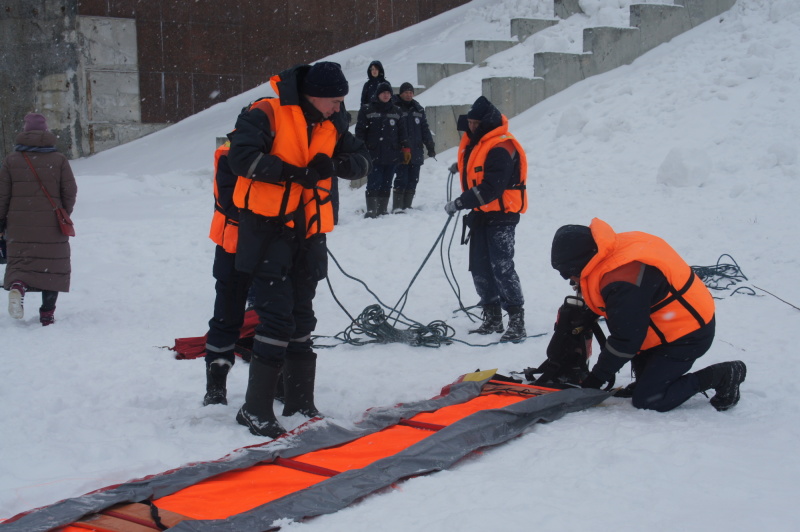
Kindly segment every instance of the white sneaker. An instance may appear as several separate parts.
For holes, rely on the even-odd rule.
[[[24,316],[23,300],[24,296],[22,291],[17,288],[12,288],[9,293],[8,311],[10,316],[15,319],[22,319]]]

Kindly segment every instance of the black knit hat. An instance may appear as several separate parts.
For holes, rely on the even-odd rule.
[[[339,64],[334,62],[318,62],[309,69],[302,83],[301,92],[307,96],[328,98],[346,96],[349,90],[349,86]]]
[[[390,83],[385,81],[378,83],[375,93],[376,96],[382,94],[380,93],[385,92],[388,91],[391,95],[393,92],[392,87]]]
[[[404,93],[402,92],[410,91],[413,93],[415,92],[412,84],[408,82],[405,82],[401,84],[399,91],[399,93]]]
[[[467,118],[473,120],[477,120],[482,121],[491,111],[493,106],[489,100],[483,96],[480,96],[473,104],[470,110],[467,114]]]
[[[580,225],[566,225],[559,228],[555,233],[551,249],[551,264],[565,280],[573,276],[579,276],[584,268],[596,254],[598,249],[589,227]]]

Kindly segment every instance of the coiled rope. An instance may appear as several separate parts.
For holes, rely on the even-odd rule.
[[[708,288],[717,292],[729,290],[734,286],[744,281],[749,280],[733,257],[728,254],[723,254],[718,259],[716,265],[712,266],[691,266],[691,267]],[[797,310],[800,310],[799,307],[760,287],[753,285],[752,287],[748,286],[739,286],[732,290],[729,295],[741,294],[757,296],[755,289],[762,291]],[[722,263],[722,260],[726,257],[730,259],[731,263]],[[722,299],[716,296],[715,299]]]
[[[327,253],[344,276],[361,284],[378,302],[365,308],[357,317],[353,317],[338,298],[328,276],[326,281],[332,297],[352,322],[345,330],[333,336],[313,335],[314,345],[319,348],[327,348],[336,346],[320,344],[315,340],[322,338],[334,338],[340,342],[358,346],[376,343],[403,343],[413,346],[438,347],[456,342],[472,347],[486,347],[499,344],[499,341],[485,344],[474,344],[455,338],[455,329],[442,320],[435,320],[426,325],[404,316],[403,311],[411,288],[435,249],[439,245],[441,262],[445,276],[459,303],[459,308],[455,312],[463,311],[471,321],[480,318],[469,311],[477,306],[465,307],[461,299],[461,293],[450,258],[450,252],[458,224],[453,224],[445,260],[444,236],[453,217],[450,215],[408,286],[393,307],[386,304],[369,288],[365,282],[347,273],[329,249]],[[448,177],[447,198],[450,202],[452,182],[454,174],[450,172]],[[539,333],[525,337],[530,338],[543,336],[547,333]],[[397,328],[398,324],[406,326],[406,330]]]

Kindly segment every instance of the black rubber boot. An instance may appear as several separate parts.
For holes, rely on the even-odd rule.
[[[393,188],[392,203],[392,213],[395,214],[399,213],[403,213],[405,206],[405,195],[406,191],[402,189]]]
[[[516,307],[508,307],[509,320],[507,329],[499,341],[503,342],[509,342],[518,343],[524,340],[527,335],[524,322],[524,311],[523,307],[520,306]]]
[[[223,358],[218,358],[211,362],[206,368],[207,383],[206,388],[206,393],[203,402],[204,406],[216,404],[227,405],[226,391],[226,382],[227,376],[232,365],[229,361]]]
[[[704,390],[709,389],[714,389],[716,393],[710,401],[716,410],[723,411],[730,409],[737,404],[740,398],[740,384],[746,379],[746,366],[744,362],[740,361],[733,361],[715,364],[697,372],[697,376],[701,379],[701,383],[705,379],[710,380],[710,384],[707,388],[703,386]]]
[[[486,335],[494,333],[500,333],[504,331],[502,320],[502,315],[501,308],[499,304],[487,305],[483,307],[482,317],[483,323],[478,328],[469,331],[470,334],[475,333],[483,335]]]
[[[250,432],[254,435],[268,437],[274,439],[287,432],[277,420],[274,414],[273,405],[277,383],[281,373],[280,365],[273,365],[264,361],[258,357],[254,357],[250,363],[250,370],[245,402],[237,414],[236,419],[238,423],[249,428]]]
[[[316,355],[309,357],[288,357],[283,368],[285,398],[283,416],[290,416],[300,413],[309,418],[321,416],[314,403],[314,391],[316,367]]]
[[[407,190],[405,191],[404,200],[404,209],[407,210],[412,208],[413,199],[415,195],[415,190]]]
[[[366,191],[366,211],[364,215],[364,219],[376,218],[378,215],[379,201],[378,203],[379,198],[369,191]]]
[[[378,216],[380,216],[388,214],[388,206],[390,198],[390,194],[391,193],[387,192],[382,195],[378,197]]]

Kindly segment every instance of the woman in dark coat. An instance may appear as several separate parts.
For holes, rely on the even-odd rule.
[[[54,322],[55,305],[59,292],[69,292],[71,267],[69,238],[61,233],[53,208],[28,164],[27,156],[54,202],[71,214],[76,200],[77,188],[75,179],[66,157],[55,150],[56,137],[47,129],[45,116],[30,112],[25,118],[24,131],[17,136],[15,151],[8,156],[0,169],[0,232],[7,242],[8,258],[3,287],[9,291],[9,313],[13,318],[22,319],[24,315],[23,300],[27,292],[42,291],[42,305],[39,310],[41,325],[48,325]]]
[[[368,71],[368,81],[366,81],[362,89],[361,100],[361,105],[369,103],[377,95],[376,91],[379,84],[383,82],[386,82],[384,69],[381,62],[376,59],[369,64]]]

